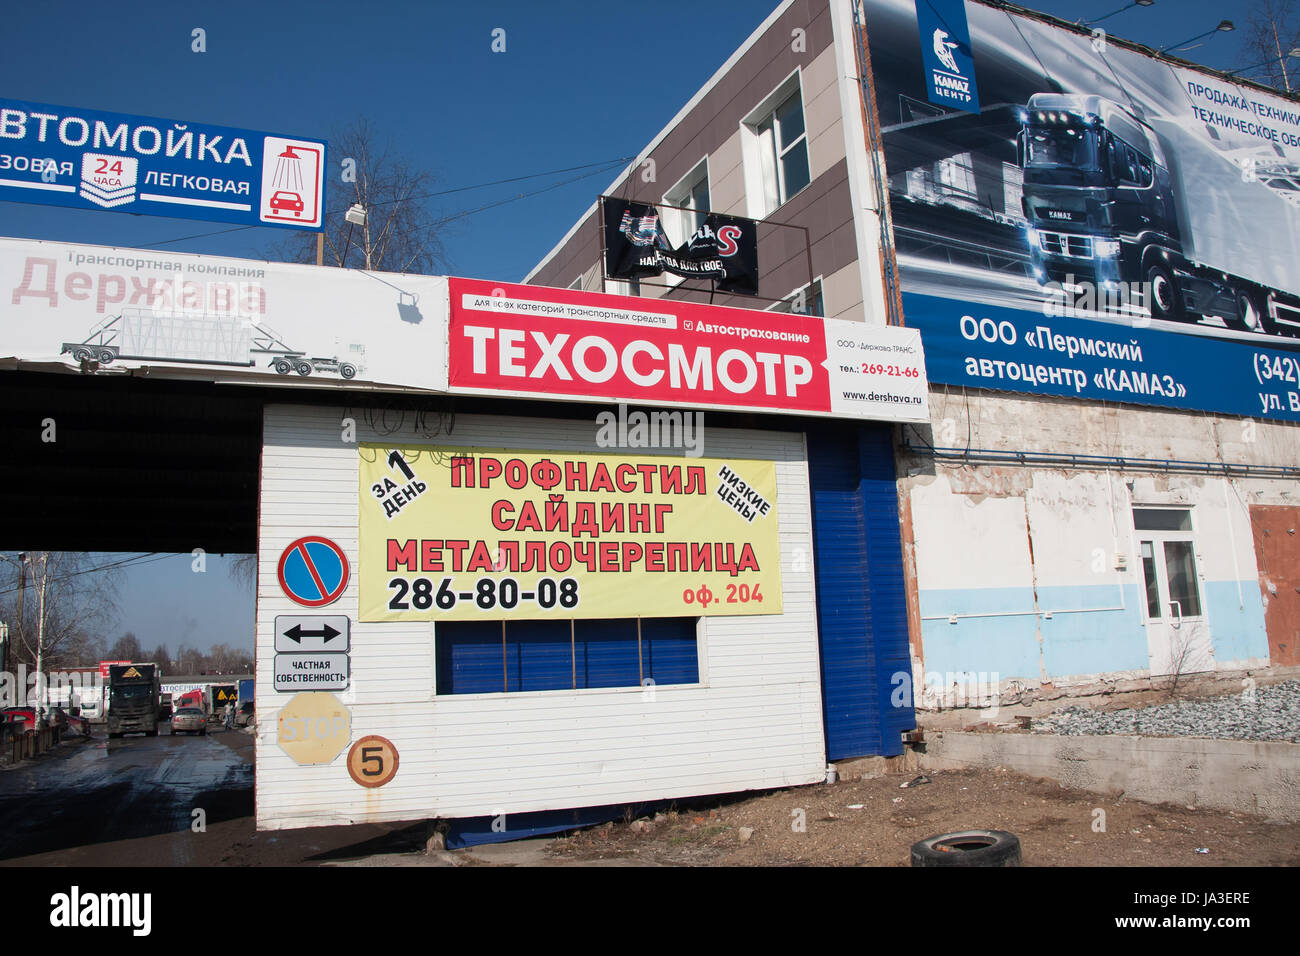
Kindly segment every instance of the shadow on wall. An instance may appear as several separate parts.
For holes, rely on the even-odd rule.
[[[397,307],[401,321],[416,324],[423,322],[423,316],[418,307],[418,296],[412,293],[400,292]]]

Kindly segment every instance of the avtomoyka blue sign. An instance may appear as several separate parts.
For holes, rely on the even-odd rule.
[[[0,199],[6,200],[204,220],[318,230],[323,219],[325,142],[224,127],[0,99]]]
[[[1300,352],[1260,347],[1249,341],[1233,341],[1147,328],[1151,320],[1137,315],[1127,323],[1046,314],[905,292],[903,298],[906,325],[922,330],[929,382],[1227,413],[1263,419],[1300,421]]]

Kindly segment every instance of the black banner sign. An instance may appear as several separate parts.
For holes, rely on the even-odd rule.
[[[659,212],[653,205],[603,196],[605,222],[606,273],[610,278],[631,279],[660,275],[666,271],[685,278],[702,278],[715,280],[719,291],[737,294],[756,295],[758,291],[756,221],[710,212],[696,231],[680,246],[674,247],[666,234]]]

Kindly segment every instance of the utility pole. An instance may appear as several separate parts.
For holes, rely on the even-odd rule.
[[[38,693],[37,712],[37,730],[46,728],[46,705],[48,701],[48,689],[43,666],[43,654],[45,614],[45,604],[48,581],[49,552],[42,552],[40,576],[37,581],[38,593],[38,604],[36,676]]]
[[[1274,35],[1275,43],[1275,47],[1282,72],[1284,87],[1287,93],[1291,92],[1286,62],[1286,58],[1283,56],[1280,45],[1280,40],[1278,36],[1276,20],[1271,20],[1271,24]]]

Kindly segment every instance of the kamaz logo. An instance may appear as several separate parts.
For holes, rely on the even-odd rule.
[[[944,67],[953,73],[961,76],[961,72],[952,52],[959,44],[949,41],[949,34],[941,29],[936,29],[933,34],[933,49],[935,54]]]
[[[138,670],[138,669],[133,666],[123,673],[123,678],[139,678],[143,676]]]
[[[1052,219],[1069,220],[1073,217],[1069,211],[1052,210],[1047,210],[1047,216]]]

